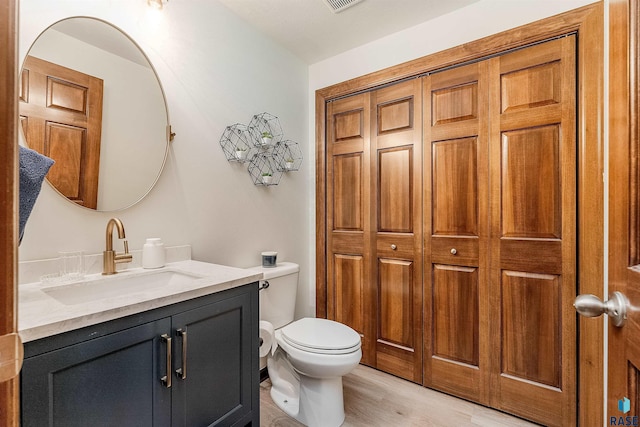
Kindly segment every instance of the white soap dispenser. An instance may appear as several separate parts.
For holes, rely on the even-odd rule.
[[[148,269],[159,268],[165,266],[165,251],[164,246],[160,238],[147,238],[145,243],[143,247],[142,256],[142,267]]]

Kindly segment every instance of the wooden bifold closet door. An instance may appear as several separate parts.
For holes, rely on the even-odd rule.
[[[424,384],[474,401],[487,402],[490,368],[488,284],[489,258],[489,185],[488,174],[489,138],[488,103],[489,87],[488,62],[484,61],[424,77],[425,114],[424,127],[424,202],[425,308],[424,331],[425,335]]]
[[[335,101],[328,105],[328,139],[327,198],[328,202],[327,277],[328,317],[348,325],[360,333],[362,338],[363,363],[418,383],[422,383],[422,310],[421,215],[421,113],[422,109],[420,81],[416,79],[383,89]]]
[[[425,77],[424,163],[425,331],[424,385],[510,412],[546,425],[575,425],[576,416],[576,317],[571,305],[576,293],[576,210],[575,37],[570,36]]]
[[[569,36],[330,102],[327,107],[327,316],[357,329],[363,340],[363,363],[423,385],[509,412],[545,425],[576,425],[576,316],[571,304],[576,293],[576,100],[575,36]]]

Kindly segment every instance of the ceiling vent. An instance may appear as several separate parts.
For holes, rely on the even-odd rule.
[[[323,0],[329,9],[334,13],[338,13],[344,10],[361,2],[363,0]]]

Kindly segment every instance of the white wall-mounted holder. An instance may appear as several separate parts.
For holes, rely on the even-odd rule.
[[[285,140],[277,144],[273,151],[273,156],[278,165],[278,170],[285,172],[289,172],[298,171],[301,166],[303,158],[301,148],[297,142],[289,140]]]
[[[253,116],[249,125],[237,123],[226,127],[219,141],[228,162],[248,163],[248,172],[255,185],[268,186],[278,185],[283,173],[296,171],[300,169],[303,160],[302,151],[298,143],[290,140],[284,140],[284,135],[278,117],[265,112]]]
[[[251,158],[248,167],[248,172],[251,177],[254,184],[257,185],[269,186],[278,185],[283,174],[283,172],[278,169],[278,164],[275,159],[270,155],[272,153],[264,152],[262,153],[258,153]]]
[[[253,141],[257,148],[269,148],[274,146],[280,142],[283,137],[283,132],[278,117],[265,112],[253,116],[248,126],[253,135]]]
[[[257,150],[255,147],[252,134],[247,126],[242,124],[236,124],[226,127],[220,140],[220,143],[227,160],[231,162],[245,163],[248,162]]]

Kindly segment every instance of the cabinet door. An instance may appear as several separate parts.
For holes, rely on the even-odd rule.
[[[51,352],[25,359],[22,372],[22,426],[83,427],[111,426],[115,427],[170,426],[171,390],[163,386],[160,378],[166,374],[166,347],[159,336],[170,331],[170,319],[167,318],[73,345]]]
[[[258,342],[257,329],[252,327],[251,302],[250,294],[246,293],[179,314],[172,317],[172,324],[176,340],[174,348],[174,381],[172,409],[172,426],[198,427],[222,424],[232,425],[252,411],[252,391],[254,379],[252,377],[252,359],[257,361],[257,345],[251,345]]]

